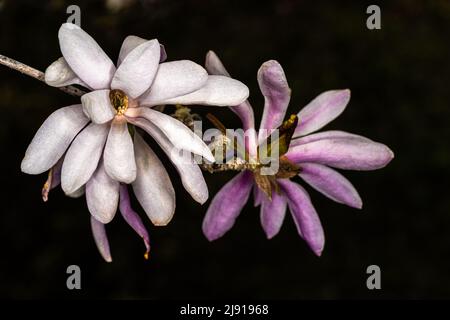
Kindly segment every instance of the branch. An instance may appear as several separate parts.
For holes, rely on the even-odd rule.
[[[12,69],[20,72],[36,79],[40,81],[45,82],[44,77],[44,73],[41,71],[24,64],[20,62],[0,54],[0,63]],[[85,92],[73,86],[65,86],[57,88],[64,92],[74,96],[81,96],[87,92]]]

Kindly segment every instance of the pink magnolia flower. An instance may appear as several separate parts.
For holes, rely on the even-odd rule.
[[[49,189],[60,183],[63,190],[68,196],[81,196],[85,190],[88,207],[91,214],[94,237],[105,259],[110,261],[103,225],[112,220],[119,206],[125,218],[148,243],[148,236],[144,234],[142,222],[131,209],[126,185],[131,184],[136,197],[154,225],[166,225],[171,219],[175,210],[175,193],[169,176],[161,162],[135,129],[134,124],[149,133],[167,154],[179,172],[184,186],[196,201],[203,203],[208,199],[208,189],[198,165],[180,160],[174,149],[187,151],[201,156],[210,161],[215,161],[209,149],[200,138],[181,122],[151,108],[157,105],[174,104],[196,104],[224,106],[242,103],[248,96],[248,88],[239,81],[222,76],[209,76],[204,68],[192,61],[184,60],[160,63],[165,57],[165,51],[156,38],[150,41],[134,36],[127,37],[123,42],[116,67],[92,37],[74,24],[66,23],[61,26],[58,36],[63,57],[51,64],[46,70],[45,79],[48,84],[57,87],[72,84],[78,84],[92,90],[81,97],[81,103],[58,109],[49,116],[39,129],[28,147],[21,165],[22,171],[29,174],[40,174],[54,167],[53,176],[44,194],[46,198]]]
[[[331,168],[350,170],[374,170],[386,166],[394,157],[393,152],[385,145],[361,136],[341,131],[328,131],[314,133],[339,116],[344,110],[350,99],[350,90],[335,90],[322,93],[301,110],[298,115],[299,122],[295,129],[288,151],[285,156],[290,162],[299,167],[299,175],[304,182],[334,201],[356,208],[362,208],[362,200],[354,187],[343,175]],[[287,178],[276,178],[275,182],[279,187],[279,193],[273,191],[271,199],[259,188],[251,171],[246,170],[238,174],[221,189],[212,200],[203,222],[203,232],[210,241],[217,239],[231,229],[248,199],[253,187],[255,207],[261,205],[260,216],[261,224],[268,238],[272,238],[279,232],[288,206],[300,236],[305,240],[316,255],[321,255],[324,245],[325,239],[320,220],[307,192],[303,187]],[[260,129],[276,129],[282,124],[290,99],[290,90],[283,70],[278,62],[272,60],[262,64],[257,76],[260,89],[265,99],[265,104]],[[244,130],[255,128],[253,111],[248,101],[231,108],[242,120]],[[206,68],[210,74],[229,75],[216,54],[210,51],[206,59]],[[257,138],[250,135],[245,146],[250,156],[256,156],[258,145],[266,138],[264,131],[260,130]]]

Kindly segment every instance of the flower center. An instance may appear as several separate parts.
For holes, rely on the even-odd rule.
[[[117,89],[115,89],[110,91],[109,95],[111,103],[115,110],[117,115],[123,115],[128,108],[129,100],[128,96],[121,90]]]

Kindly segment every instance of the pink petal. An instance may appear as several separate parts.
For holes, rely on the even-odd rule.
[[[329,139],[349,138],[358,139],[364,141],[370,142],[373,141],[365,137],[359,135],[337,130],[332,130],[330,131],[326,131],[315,133],[301,137],[296,138],[291,140],[290,147],[298,146],[299,145],[320,140]]]
[[[312,132],[317,131],[336,118],[343,112],[350,99],[350,90],[346,89],[347,90],[337,90],[327,91],[319,95],[306,106],[298,113],[299,123],[295,131],[294,136],[295,137],[306,135]]]
[[[268,197],[263,197],[262,202],[260,214],[261,223],[264,230],[268,239],[273,238],[279,232],[284,220],[287,204],[287,200],[284,195],[280,195],[275,192],[273,192],[271,201]]]
[[[95,219],[104,224],[109,223],[114,217],[116,213],[119,199],[119,182],[116,181],[109,177],[101,160],[97,169],[89,180],[86,185],[86,199],[89,211]]]
[[[113,63],[93,38],[75,24],[69,23],[63,23],[58,34],[61,51],[65,59],[70,67],[82,81],[95,90],[109,88],[113,76],[116,69]]]
[[[106,262],[112,262],[112,258],[111,256],[109,243],[106,232],[104,224],[98,221],[92,216],[91,217],[91,228],[94,239],[98,250],[103,258]]]
[[[260,129],[274,129],[280,126],[284,119],[287,108],[289,104],[291,92],[281,65],[276,60],[271,60],[264,63],[260,68],[257,76],[260,89],[265,98],[265,103],[264,110],[260,126]],[[260,142],[267,137],[264,130],[260,132],[259,140]]]
[[[260,206],[263,200],[263,198],[265,195],[263,193],[256,184],[255,184],[253,188],[254,205],[255,207]]]
[[[313,163],[301,163],[301,171],[299,174],[302,179],[315,189],[334,201],[348,205],[348,206],[360,209],[362,208],[362,201],[357,191],[351,183],[342,175],[336,171],[326,166]]]
[[[314,162],[342,169],[355,170],[373,170],[381,168],[385,166],[393,159],[394,154],[386,145],[379,143],[360,139],[350,138],[333,138],[329,139],[324,139],[291,147],[286,155],[288,159],[295,163],[310,162]]]
[[[151,85],[158,69],[160,57],[160,45],[156,39],[144,43],[136,47],[127,55],[118,68],[115,73],[111,83],[111,89],[119,89],[123,91],[132,98],[136,98],[145,92]]]
[[[116,116],[112,122],[104,151],[104,159],[105,169],[109,176],[113,179],[120,182],[129,184],[136,179],[136,164],[134,154],[133,142],[128,129],[126,118],[122,116]]]
[[[83,127],[87,124],[89,120],[83,113],[81,105],[73,105],[59,109],[54,112],[46,119],[37,132],[27,149],[21,164],[21,171],[28,174],[39,174],[48,170],[58,162],[74,138]]]
[[[300,235],[305,240],[316,255],[321,256],[325,241],[324,232],[319,218],[316,211],[311,202],[309,196],[305,190],[299,185],[286,179],[279,179],[278,182],[280,186],[287,196],[289,207],[298,231]]]
[[[247,201],[253,184],[253,174],[249,171],[243,171],[236,176],[224,186],[220,190],[213,199],[208,209],[203,222],[202,228],[204,233],[208,240],[212,241],[217,239],[224,235],[227,231],[231,229],[234,224],[236,219]]]
[[[125,220],[142,239],[143,239],[146,250],[144,256],[147,260],[150,249],[149,235],[144,225],[142,220],[136,212],[132,209],[129,196],[128,190],[126,185],[120,184],[120,203],[119,207],[122,215]]]

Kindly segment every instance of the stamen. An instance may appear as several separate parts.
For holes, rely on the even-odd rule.
[[[117,116],[118,115],[122,115],[127,111],[129,102],[128,97],[124,92],[118,89],[113,89],[115,90],[111,90],[109,95],[112,106],[115,108]]]

